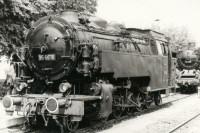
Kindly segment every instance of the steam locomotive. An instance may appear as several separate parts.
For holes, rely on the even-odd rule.
[[[194,92],[199,84],[200,75],[199,68],[199,61],[198,57],[193,50],[183,50],[185,51],[180,51],[177,58],[178,66],[177,65],[179,72],[178,70],[177,83],[178,87],[179,85],[180,91],[184,92],[189,91]]]
[[[74,11],[67,11],[56,15],[50,15],[42,18],[33,24],[26,37],[26,44],[17,56],[22,63],[18,65],[19,78],[15,87],[18,94],[8,95],[3,98],[3,104],[7,112],[12,113],[15,111],[23,112],[25,118],[30,125],[37,123],[42,119],[42,123],[47,126],[50,120],[54,119],[56,123],[65,129],[71,131],[75,131],[78,127],[80,122],[84,119],[98,119],[105,120],[111,115],[116,118],[120,117],[124,113],[130,114],[137,110],[141,110],[150,106],[153,102],[157,105],[162,103],[161,94],[167,89],[174,87],[175,61],[172,57],[169,42],[165,35],[156,31],[131,28],[126,28],[122,25],[118,24],[109,24],[104,20],[97,17]]]

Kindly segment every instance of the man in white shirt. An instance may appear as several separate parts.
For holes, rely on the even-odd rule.
[[[4,86],[8,87],[7,88],[7,94],[13,94],[15,90],[14,89],[13,90],[14,86],[16,75],[14,67],[14,64],[12,62],[8,61],[7,67],[5,68],[5,72],[6,78],[4,82]]]

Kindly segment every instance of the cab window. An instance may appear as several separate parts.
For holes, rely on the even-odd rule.
[[[150,43],[151,51],[153,55],[158,55],[158,50],[157,49],[156,42],[153,40],[151,40]]]

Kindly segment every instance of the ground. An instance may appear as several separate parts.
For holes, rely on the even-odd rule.
[[[187,95],[183,95],[177,94],[166,98],[162,98],[164,103],[178,99],[188,96],[187,98],[179,100],[170,104],[168,104],[162,108],[159,109],[154,111],[150,111],[150,113],[146,113],[142,115],[135,117],[130,118],[132,119],[126,120],[114,125],[110,128],[105,130],[102,130],[98,133],[152,133],[167,133],[172,129],[181,123],[187,120],[197,114],[200,113],[200,98],[197,94]],[[199,133],[200,129],[200,116],[188,123],[187,125],[176,131],[176,133]],[[2,107],[2,103],[0,101],[0,133],[13,132],[17,133],[21,133],[24,131],[5,129],[1,130],[1,127],[3,127],[8,119],[12,118],[14,117],[7,116],[4,111]],[[37,133],[44,133],[42,129],[41,131],[37,131]],[[16,114],[13,116],[16,117]],[[96,132],[95,130],[92,132]]]
[[[99,133],[120,133],[124,132],[129,133],[166,133],[184,121],[188,120],[190,118],[195,115],[195,114],[200,113],[200,99],[197,95],[193,95],[193,96],[174,102],[170,105],[157,111],[142,115],[132,119],[125,121],[124,121],[119,124],[115,125],[111,128],[107,130],[102,131]],[[179,130],[177,130],[177,133],[196,133],[200,132],[200,115],[199,117],[192,121],[188,124]]]

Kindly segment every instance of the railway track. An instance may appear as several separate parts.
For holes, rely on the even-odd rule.
[[[150,108],[143,110],[140,112],[134,112],[136,113],[130,116],[126,115],[125,115],[117,119],[112,119],[106,122],[106,125],[104,122],[100,122],[96,123],[92,126],[84,128],[78,130],[77,133],[95,133],[95,132],[107,129],[111,127],[115,124],[120,123],[120,122],[125,120],[132,119],[136,118],[138,116],[153,112],[158,110],[162,108],[168,107],[169,106],[174,102],[188,98],[195,95],[196,94],[191,94],[193,95],[188,95],[177,99],[171,100],[162,104],[159,106],[155,106],[155,105],[150,107]]]
[[[173,133],[177,131],[179,129],[183,127],[190,122],[195,119],[199,117],[200,115],[200,113],[197,113],[197,114],[193,116],[185,121],[181,123],[175,127],[173,128],[169,131],[166,133]]]
[[[120,123],[120,122],[125,120],[132,119],[136,118],[138,116],[153,112],[158,110],[162,108],[168,107],[169,106],[174,102],[188,98],[195,95],[196,94],[191,94],[193,95],[188,95],[180,98],[174,99],[164,103],[159,106],[154,105],[147,109],[143,110],[140,112],[136,112],[132,115],[125,115],[117,119],[111,119],[105,122],[106,121],[93,121],[93,122],[89,124],[85,124],[88,126],[83,126],[75,132],[78,133],[93,133],[110,128],[111,127],[115,124]],[[22,131],[21,129],[22,125],[19,126],[11,128],[9,132],[9,133],[13,133],[13,130],[16,133],[25,133],[23,132],[30,133],[49,133],[49,131],[50,129],[43,128],[45,129],[29,129],[26,131]],[[52,133],[56,132],[59,133],[59,129],[57,130],[52,132]],[[0,133],[2,132],[0,129]],[[168,132],[171,133],[173,132]],[[53,127],[52,129],[54,129]]]

